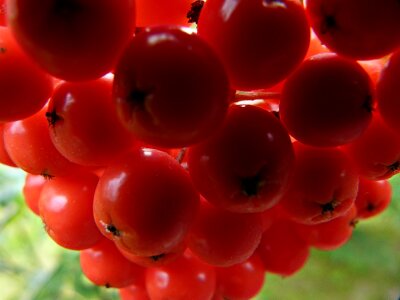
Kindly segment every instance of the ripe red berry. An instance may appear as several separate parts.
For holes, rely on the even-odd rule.
[[[343,147],[356,167],[358,172],[361,176],[371,180],[381,180],[390,178],[400,171],[400,141],[398,133],[393,130],[383,122],[379,114],[375,114],[371,124],[362,136],[351,143]]]
[[[96,285],[107,287],[122,288],[127,287],[133,284],[143,284],[145,269],[132,263],[122,256],[112,241],[102,237],[101,241],[91,248],[80,251],[80,263],[82,271],[86,277]]]
[[[387,180],[380,180],[378,181],[361,178],[360,181],[358,193],[355,202],[357,209],[357,217],[363,219],[367,219],[378,215],[384,211],[389,205],[391,201],[392,195],[392,188],[390,182]]]
[[[32,58],[44,69],[55,77],[71,81],[78,81],[98,78],[111,71],[121,52],[134,32],[135,26],[135,10],[134,1],[130,0],[76,0],[61,1],[57,0],[42,0],[39,5],[37,1],[25,0],[8,0],[7,7],[8,24],[22,48]]]
[[[253,254],[259,243],[263,231],[261,214],[246,214],[234,213],[224,210],[215,207],[203,199],[201,203],[200,208],[188,237],[188,246],[191,251],[203,261],[215,266],[223,266],[225,267],[244,262]]]
[[[121,299],[122,300],[150,300],[146,289],[145,286],[139,285],[130,285],[127,287],[119,289],[119,295]]]
[[[48,181],[44,184],[40,195],[39,204],[39,212],[47,232],[53,240],[63,247],[75,250],[82,250],[93,246],[103,238],[95,223],[93,215],[93,199],[96,186],[98,182],[98,177],[91,173],[82,171],[69,177],[59,177]]]
[[[197,210],[199,198],[197,191],[195,190],[188,174],[171,156],[163,152],[150,149],[141,149],[127,154],[106,168],[100,180],[95,193],[94,212],[97,225],[103,234],[115,241],[118,247],[140,256],[159,256],[170,252],[184,240]]]
[[[31,61],[21,49],[10,32],[9,28],[0,26],[0,122],[7,122],[14,121],[26,118],[40,110],[44,106],[51,94],[53,87],[53,82],[51,77],[44,72]]]
[[[194,1],[192,0],[171,0],[167,1],[153,0],[135,0],[136,10],[136,25],[139,27],[144,27],[164,25],[178,25],[187,26],[188,22],[186,16],[190,8],[190,4]]]
[[[326,46],[336,53],[358,60],[364,60],[382,57],[395,50],[400,44],[400,6],[397,0],[371,0],[367,1],[361,0],[307,0],[307,11],[311,26],[322,42]]]
[[[306,54],[310,38],[310,30],[304,9],[299,0],[271,0],[267,1],[251,0],[226,1],[221,0],[207,0],[201,12],[198,24],[198,33],[203,38],[214,48],[224,63],[233,86],[237,89],[258,89],[270,87],[282,80],[297,67]]]
[[[206,43],[196,35],[187,33],[180,29],[171,27],[158,27],[145,30],[136,36],[125,51],[116,68],[114,83],[114,98],[117,109],[123,123],[145,142],[157,146],[173,148],[187,146],[200,141],[208,136],[221,125],[225,116],[229,102],[230,93],[228,80],[222,65],[214,53]]]
[[[303,145],[298,142],[294,144],[296,159],[295,170],[292,178],[291,183],[280,204],[286,213],[294,220],[300,223],[309,224],[315,224],[329,221],[346,213],[354,203],[357,193],[359,177],[350,161],[343,151],[337,148],[320,148]]]
[[[263,262],[265,271],[284,276],[291,276],[300,270],[306,263],[310,254],[310,247],[299,235],[296,230],[297,223],[282,219],[277,221],[268,229],[264,232],[259,246],[256,253],[258,254]]]
[[[50,134],[53,142],[58,151],[69,160],[78,164],[92,166],[106,166],[120,155],[132,147],[135,140],[133,136],[120,122],[112,102],[112,80],[104,78],[96,80],[76,83],[64,82],[60,83],[56,88],[50,100],[46,114],[50,127]]]
[[[216,275],[213,267],[201,261],[190,253],[186,252],[185,255],[167,265],[156,268],[148,268],[146,271],[146,287],[151,300],[157,300],[172,299],[177,300],[185,300],[189,299],[194,300],[211,300],[216,286]]]
[[[256,296],[263,286],[265,278],[265,272],[263,262],[257,254],[254,254],[247,260],[241,263],[228,267],[219,267],[215,268],[217,276],[217,291],[226,299],[249,299]]]
[[[4,138],[4,130],[5,124],[0,124],[0,163],[3,164],[13,167],[17,167],[15,163],[12,160],[7,151],[5,147]]]
[[[45,115],[47,108],[45,107],[35,114],[25,119],[17,121],[6,123],[4,130],[4,141],[6,150],[13,162],[20,168],[29,173],[37,175],[42,175],[46,177],[63,176],[77,172],[80,167],[72,163],[59,153],[52,142],[50,137],[49,126]]]
[[[378,109],[382,118],[385,122],[389,126],[393,129],[400,135],[400,104],[399,106],[400,93],[399,89],[398,82],[400,75],[400,50],[392,55],[386,65],[382,72],[377,84],[377,99]]]
[[[281,119],[291,135],[296,139],[303,143],[315,146],[336,146],[348,143],[361,135],[371,121],[374,97],[369,76],[360,65],[355,62],[331,53],[324,53],[307,59],[286,81],[280,103],[280,113]]]
[[[27,174],[24,184],[22,192],[24,197],[25,202],[32,212],[39,216],[39,201],[41,192],[46,181],[46,180],[43,176],[39,175],[37,175]]]
[[[277,203],[285,191],[293,168],[294,156],[292,145],[288,133],[276,117],[271,113],[261,108],[249,105],[232,105],[222,129],[209,139],[197,145],[190,147],[188,155],[188,163],[189,171],[194,183],[200,192],[207,200],[220,207],[235,212],[261,212],[271,207]]]

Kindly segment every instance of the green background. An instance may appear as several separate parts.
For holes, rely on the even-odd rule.
[[[307,264],[300,272],[289,278],[284,278],[267,274],[263,290],[256,299],[283,300],[397,300],[400,296],[400,176],[391,180],[394,194],[390,208],[376,218],[358,223],[350,242],[338,250],[329,252],[313,251]],[[0,299],[5,300],[43,300],[118,299],[117,290],[95,287],[80,272],[78,252],[62,249],[46,236],[40,219],[27,209],[20,192],[24,181],[25,174],[13,168],[0,167]]]

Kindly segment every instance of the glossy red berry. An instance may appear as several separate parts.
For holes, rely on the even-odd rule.
[[[282,80],[300,64],[306,54],[310,39],[310,30],[304,9],[299,0],[240,0],[236,1],[214,0],[208,0],[204,5],[199,18],[198,27],[198,33],[203,38],[214,48],[226,66],[233,88],[246,90],[266,88],[272,86]]]
[[[94,212],[97,225],[103,234],[115,241],[119,248],[125,249],[135,255],[152,257],[162,255],[173,251],[185,238],[197,210],[199,197],[186,171],[169,155],[161,151],[145,148],[129,153],[122,157],[107,168],[101,177],[95,193]]]
[[[116,2],[112,0],[41,0],[39,6],[36,1],[24,0],[8,0],[7,7],[8,25],[12,30],[17,40],[26,53],[38,63],[41,67],[54,76],[69,81],[78,81],[98,78],[112,70],[120,54],[133,34],[135,27],[135,4],[133,0],[120,0]]]
[[[253,254],[259,243],[263,230],[261,216],[260,214],[246,214],[234,213],[224,210],[215,207],[203,199],[201,203],[200,208],[188,237],[188,246],[191,251],[203,261],[215,266],[223,266],[225,267],[244,262]]]
[[[49,126],[45,115],[47,108],[45,107],[35,114],[25,119],[17,121],[6,123],[4,130],[4,138],[5,148],[11,159],[18,167],[31,174],[40,175],[51,178],[55,176],[64,176],[78,171],[80,167],[66,159],[55,147],[50,138]]]
[[[293,168],[294,158],[293,149],[287,131],[273,114],[261,108],[249,105],[232,105],[222,129],[211,138],[189,149],[188,158],[189,171],[194,183],[200,192],[207,200],[220,207],[235,212],[261,212],[271,207],[277,203],[285,191]]]
[[[358,60],[363,60],[383,57],[396,49],[400,44],[400,6],[398,0],[373,0],[369,1],[359,0],[307,0],[306,4],[307,11],[312,28],[322,42],[326,46],[336,53]]]
[[[171,0],[167,1],[153,0],[135,0],[136,10],[136,25],[139,27],[157,26],[164,25],[179,25],[183,26],[188,25],[188,21],[186,17],[187,13],[189,10],[193,1],[194,0]]]
[[[400,119],[399,121],[400,108],[399,101],[400,97],[400,93],[398,84],[398,80],[400,76],[400,50],[392,55],[386,65],[382,72],[377,84],[377,99],[378,109],[381,116],[385,123],[389,126],[400,135]]]
[[[95,223],[93,215],[93,199],[96,186],[98,182],[98,177],[94,174],[81,171],[73,176],[56,178],[48,181],[44,184],[40,195],[39,204],[39,212],[47,232],[54,241],[63,247],[75,250],[80,250],[92,247],[103,238]]]
[[[358,193],[355,202],[357,209],[357,217],[361,219],[367,219],[378,215],[384,211],[389,205],[391,201],[392,195],[392,188],[390,182],[387,180],[378,180],[378,181],[361,178],[360,181]]]
[[[294,220],[300,223],[309,224],[315,224],[329,221],[346,213],[350,208],[354,202],[357,194],[359,177],[352,164],[344,152],[337,148],[320,148],[307,146],[297,142],[294,144],[296,159],[295,169],[291,183],[280,204],[284,211]]]
[[[46,181],[46,180],[43,176],[39,175],[37,175],[27,174],[22,191],[24,198],[25,202],[32,212],[39,216],[39,201],[41,192]]]
[[[114,83],[114,100],[122,122],[143,141],[156,146],[175,148],[187,146],[200,141],[213,133],[222,123],[228,107],[230,94],[229,85],[225,71],[217,57],[207,44],[195,34],[189,34],[178,28],[168,27],[158,27],[145,30],[136,36],[125,51],[116,68]]]
[[[356,167],[358,172],[361,176],[371,180],[381,180],[390,178],[400,171],[400,141],[398,133],[393,130],[383,122],[379,114],[375,114],[371,124],[362,136],[351,143],[343,147]]]
[[[194,300],[211,300],[216,286],[216,275],[213,267],[201,261],[191,254],[186,252],[185,255],[167,265],[156,268],[148,268],[146,271],[146,287],[151,300],[157,300],[172,299],[177,300],[185,300],[189,299]]]
[[[52,93],[53,85],[52,78],[44,72],[31,61],[21,49],[10,32],[9,28],[0,26],[0,122],[7,122],[14,121],[26,118],[40,110],[45,104]]]
[[[120,155],[132,147],[135,140],[133,136],[120,122],[112,102],[112,80],[105,78],[97,80],[77,83],[63,82],[57,86],[50,100],[46,114],[49,123],[51,139],[59,152],[69,160],[78,164],[92,166],[106,166]]]
[[[286,81],[283,91],[279,109],[281,120],[293,137],[303,143],[315,146],[336,146],[348,143],[360,136],[370,123],[372,115],[374,96],[369,76],[360,65],[355,62],[331,53],[325,53],[308,58]]]
[[[263,262],[265,271],[284,276],[291,276],[300,270],[306,263],[310,254],[310,247],[299,235],[296,230],[297,223],[282,219],[277,221],[268,229],[264,232],[259,246],[256,253],[258,254]]]
[[[15,163],[12,160],[7,151],[5,147],[4,138],[4,130],[5,124],[0,124],[0,163],[12,167],[17,167]]]
[[[107,287],[122,288],[127,287],[133,284],[142,284],[143,282],[145,269],[132,263],[122,256],[112,241],[102,237],[101,241],[91,248],[80,251],[80,263],[83,274],[96,285]]]
[[[150,300],[146,289],[144,285],[130,285],[127,287],[119,289],[119,295],[121,299],[122,300]]]
[[[228,267],[223,268],[219,267],[215,268],[217,276],[217,291],[226,299],[250,299],[258,294],[264,284],[265,278],[265,271],[263,262],[257,254],[254,254],[247,260],[241,263]]]

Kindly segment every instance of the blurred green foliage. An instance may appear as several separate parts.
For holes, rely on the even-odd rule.
[[[337,251],[314,251],[305,267],[298,273],[291,277],[287,278],[267,274],[264,289],[256,299],[281,300],[398,300],[400,294],[400,176],[392,180],[394,194],[390,208],[378,217],[358,224],[350,242]],[[54,243],[45,233],[40,219],[28,210],[21,195],[25,174],[12,168],[0,167],[0,300],[70,300],[93,299],[118,300],[117,290],[95,287],[81,274],[78,252],[65,250]]]

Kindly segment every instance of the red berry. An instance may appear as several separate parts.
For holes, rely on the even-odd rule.
[[[37,1],[25,0],[8,0],[7,7],[8,24],[24,51],[44,69],[55,77],[71,81],[78,81],[98,78],[110,71],[130,38],[134,34],[135,22],[135,10],[134,1],[130,0],[76,0],[61,1],[57,0],[42,0],[38,6]]]
[[[382,57],[395,50],[400,44],[400,6],[398,0],[307,0],[307,11],[312,28],[321,40],[323,44],[338,54],[350,57],[354,59],[361,60],[372,59]]]
[[[282,80],[300,64],[306,54],[310,38],[310,30],[304,9],[300,2],[296,0],[272,0],[268,1],[256,0],[241,0],[235,1],[207,0],[201,12],[198,24],[198,33],[203,38],[214,48],[226,66],[232,85],[237,89],[257,89],[270,87]]]
[[[32,212],[39,216],[39,201],[41,192],[46,181],[46,180],[43,176],[39,175],[37,175],[27,174],[23,188],[22,192],[24,197],[25,202]]]
[[[232,105],[222,129],[211,138],[197,145],[190,147],[188,155],[188,165],[190,174],[196,186],[204,197],[215,205],[234,212],[261,212],[271,207],[277,203],[286,189],[293,168],[294,158],[293,150],[288,133],[276,117],[271,113],[258,107],[247,105]]]
[[[174,159],[164,152],[150,149],[142,149],[127,154],[106,168],[100,180],[95,193],[94,212],[97,225],[103,234],[115,241],[118,247],[140,256],[159,256],[173,251],[185,238],[197,210],[199,197],[191,182],[189,175]]]
[[[80,265],[85,276],[96,285],[101,286],[119,288],[127,287],[133,284],[142,284],[144,276],[145,269],[134,264],[123,257],[116,247],[113,242],[105,238],[103,238],[100,242],[91,248],[80,251]]]
[[[346,213],[354,203],[357,193],[359,178],[352,164],[343,151],[337,148],[321,148],[306,146],[297,142],[294,144],[296,159],[295,171],[291,183],[280,204],[284,210],[292,219],[305,224],[315,224],[329,221]]]
[[[62,82],[57,86],[49,103],[46,115],[49,122],[51,138],[56,148],[64,156],[71,161],[82,165],[97,166],[106,166],[120,155],[133,146],[134,138],[132,135],[120,122],[112,102],[112,81],[105,78],[79,83]]]
[[[357,209],[357,217],[363,219],[367,219],[380,214],[388,207],[391,201],[392,195],[392,188],[390,182],[386,180],[381,180],[377,181],[361,178],[360,181],[358,193],[355,202]]]
[[[0,122],[5,122],[14,121],[26,118],[40,110],[44,106],[51,94],[53,87],[53,83],[51,77],[44,72],[33,63],[20,48],[8,28],[0,26]]]
[[[96,186],[98,182],[98,177],[90,173],[86,173],[82,171],[70,177],[65,177],[55,178],[46,182],[43,186],[40,196],[39,203],[39,212],[47,232],[53,240],[63,247],[75,250],[82,250],[94,246],[102,237],[95,223],[93,215],[93,199]]]
[[[213,267],[202,262],[191,254],[186,251],[185,255],[167,265],[156,268],[148,268],[146,272],[146,285],[150,299],[155,300],[173,299],[176,300],[211,300],[216,286],[216,275]]]
[[[187,146],[200,141],[208,136],[222,124],[228,107],[230,94],[229,85],[224,69],[214,53],[205,42],[196,35],[187,33],[180,29],[169,27],[158,27],[145,30],[136,36],[125,51],[115,71],[114,88],[114,98],[117,109],[123,123],[145,142],[157,146],[173,148]]]
[[[355,62],[331,53],[325,53],[308,58],[287,80],[284,87],[280,104],[280,113],[281,119],[291,135],[296,139],[303,143],[315,146],[336,146],[348,143],[360,136],[370,123],[372,117],[373,101],[373,93],[369,76],[360,65]]]

